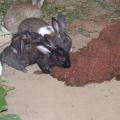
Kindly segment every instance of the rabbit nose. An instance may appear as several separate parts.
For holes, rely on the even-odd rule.
[[[63,66],[65,68],[69,68],[71,65],[70,61],[66,61]]]

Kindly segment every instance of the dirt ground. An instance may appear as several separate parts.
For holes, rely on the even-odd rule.
[[[50,76],[45,74],[37,75],[33,73],[34,71],[40,69],[35,65],[28,67],[28,72],[26,73],[21,72],[14,69],[5,65],[4,67],[3,74],[3,78],[7,80],[7,84],[15,87],[16,89],[11,92],[7,95],[7,100],[9,107],[8,113],[13,113],[17,114],[21,116],[22,120],[120,120],[120,95],[119,97],[120,89],[120,82],[113,79],[112,81],[102,83],[98,84],[93,84],[87,85],[83,87],[71,87],[65,86],[63,82],[58,81]],[[84,46],[90,41],[92,37],[95,37],[99,35],[97,34],[91,34],[91,37],[88,37],[86,37],[80,34],[73,34],[71,35],[73,42],[73,51],[77,50],[79,48]],[[4,36],[0,38],[2,40],[0,44],[6,43],[6,42],[10,40],[10,36]]]

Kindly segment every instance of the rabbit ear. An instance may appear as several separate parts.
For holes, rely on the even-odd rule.
[[[32,0],[32,5],[38,5],[39,9],[40,8],[43,6],[44,0]]]
[[[25,52],[24,51],[25,46],[23,40],[21,40],[21,47],[20,45],[21,49],[21,53]]]
[[[44,2],[44,0],[37,0],[39,8],[41,8],[43,6]]]
[[[62,32],[65,32],[66,30],[66,23],[65,16],[61,14],[58,14],[57,19],[58,20],[61,27]]]
[[[48,54],[51,53],[49,49],[42,45],[38,45],[40,46],[36,46],[37,49],[44,54]]]
[[[52,18],[52,26],[55,32],[55,33],[59,33],[61,31],[61,27],[59,21],[54,18]]]

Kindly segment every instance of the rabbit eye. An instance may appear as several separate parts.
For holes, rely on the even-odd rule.
[[[54,60],[59,61],[65,61],[65,57],[61,56],[55,56],[54,54],[53,58],[54,56]]]
[[[63,61],[65,61],[65,57],[63,56],[58,56],[58,60]]]

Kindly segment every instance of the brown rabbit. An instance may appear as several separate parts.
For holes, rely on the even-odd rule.
[[[42,14],[41,7],[43,4],[44,0],[16,0],[11,6],[6,13],[4,17],[4,23],[5,27],[9,30],[7,31],[13,32],[11,33],[17,32],[18,25],[25,19],[31,17],[40,18],[40,17]]]

